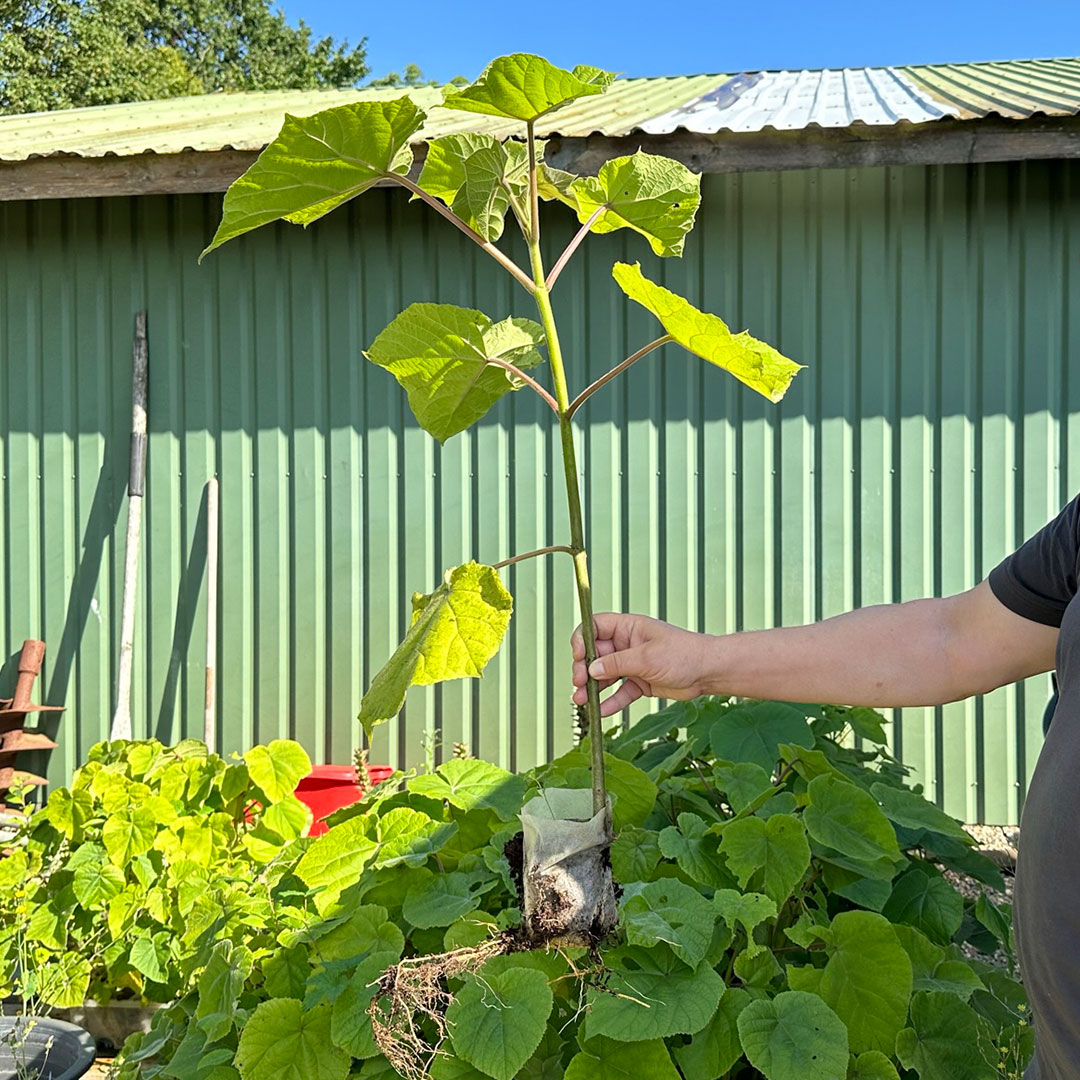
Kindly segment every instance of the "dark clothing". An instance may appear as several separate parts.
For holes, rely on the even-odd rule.
[[[1024,1080],[1077,1080],[1080,1076],[1080,602],[1077,597],[1080,556],[1080,496],[1055,519],[991,572],[988,583],[996,596],[1008,609],[1032,621],[1060,628],[1056,661],[1059,694],[1054,717],[1033,775],[1024,808],[1015,888],[1014,925],[1021,970],[1035,1018],[1036,1053]]]

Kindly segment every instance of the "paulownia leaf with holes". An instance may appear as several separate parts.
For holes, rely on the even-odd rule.
[[[613,80],[615,75],[596,68],[580,65],[569,71],[555,67],[544,58],[533,54],[515,53],[493,60],[475,82],[461,89],[448,87],[444,94],[443,107],[531,122],[558,107],[578,98],[602,93]]]
[[[510,621],[513,601],[494,568],[470,562],[446,572],[443,583],[429,595],[414,594],[412,625],[404,640],[374,679],[362,701],[359,717],[369,735],[374,726],[397,714],[402,707],[409,686],[430,684],[463,677],[479,677],[488,661],[497,652]]]
[[[277,219],[306,226],[383,179],[407,174],[412,163],[410,140],[423,124],[426,115],[407,96],[391,101],[368,101],[338,106],[304,118],[287,115],[280,133],[226,192],[220,225],[203,256],[236,237]]]
[[[816,995],[800,991],[786,991],[771,999],[765,998],[751,1002],[740,1014],[737,1022],[742,1046],[751,1065],[760,1070],[768,1080],[837,1080],[846,1074],[848,1059],[848,1037],[844,1024],[828,1006]]]
[[[685,235],[691,230],[700,201],[700,177],[672,158],[639,152],[632,155],[611,159],[603,164],[596,177],[582,177],[574,181],[565,200],[576,210],[579,219],[583,224],[599,211],[599,215],[590,227],[590,232],[605,233],[628,227],[646,238],[655,254],[661,256],[682,256]]]
[[[733,333],[718,316],[702,312],[683,298],[644,277],[638,264],[631,265],[619,262],[613,267],[613,276],[625,294],[654,314],[674,341],[696,355],[729,372],[746,385],[775,403],[782,399],[795,375],[803,367],[746,332]]]
[[[544,343],[543,328],[531,320],[512,317],[495,324],[480,311],[446,304],[415,303],[406,308],[378,336],[364,356],[391,373],[407,393],[410,407],[420,425],[442,443],[480,419],[504,394],[525,385],[520,378],[491,361],[505,361],[524,371],[544,362],[538,347]]]

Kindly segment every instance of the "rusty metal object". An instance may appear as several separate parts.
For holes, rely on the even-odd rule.
[[[64,707],[33,704],[31,695],[34,682],[40,671],[46,644],[41,640],[27,639],[24,643],[18,665],[18,676],[14,696],[10,699],[0,699],[0,792],[7,791],[17,780],[24,784],[43,785],[47,783],[45,778],[35,774],[15,769],[14,754],[25,751],[53,749],[58,745],[44,733],[24,728],[26,718],[29,713],[62,712]]]

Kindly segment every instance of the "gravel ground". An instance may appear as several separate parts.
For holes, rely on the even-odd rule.
[[[964,827],[977,842],[980,851],[994,861],[1001,869],[1005,884],[1005,892],[998,892],[966,875],[946,870],[945,876],[961,894],[970,899],[976,899],[984,891],[997,905],[1006,904],[1011,905],[1013,901],[1013,887],[1019,839],[1019,830],[1011,827],[971,825]],[[970,958],[993,964],[1006,970],[1009,962],[1003,949],[991,955],[981,953],[968,943],[964,943],[961,947],[965,955]]]

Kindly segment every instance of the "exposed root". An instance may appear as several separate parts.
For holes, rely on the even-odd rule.
[[[489,958],[514,952],[523,948],[512,931],[473,946],[435,955],[412,957],[401,961],[384,971],[368,1010],[376,1043],[393,1068],[407,1080],[424,1080],[447,1035],[445,1013],[453,999],[447,987],[447,980],[478,970]],[[425,1021],[429,1031],[424,1030]]]

